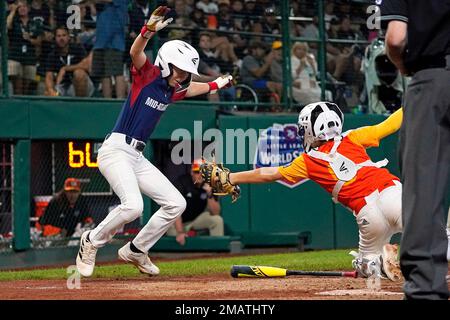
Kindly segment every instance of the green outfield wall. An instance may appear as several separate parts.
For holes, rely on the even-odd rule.
[[[14,141],[15,176],[14,181],[14,242],[16,250],[26,250],[29,246],[29,232],[27,222],[30,216],[30,208],[27,202],[30,197],[30,162],[30,146],[34,140],[85,139],[103,139],[112,127],[120,111],[121,102],[111,101],[85,102],[81,100],[45,99],[6,99],[0,99],[0,139]],[[311,236],[310,248],[340,248],[357,246],[358,238],[357,226],[351,213],[339,205],[334,204],[327,193],[311,181],[308,181],[292,189],[278,183],[260,185],[242,185],[242,198],[232,205],[229,197],[221,200],[227,234],[235,236],[251,233],[262,234],[261,243],[264,244],[264,235],[283,233],[309,232]],[[173,129],[184,128],[194,135],[194,121],[202,121],[203,130],[216,128],[225,134],[227,129],[264,129],[275,123],[284,124],[296,122],[296,115],[253,114],[239,115],[221,115],[216,107],[176,104],[169,107],[150,139],[170,139]],[[397,146],[397,135],[393,135],[384,140],[379,148],[370,149],[369,153],[374,160],[389,159],[388,169],[398,175]],[[344,129],[349,129],[381,122],[386,117],[378,115],[350,115],[346,115]],[[252,169],[253,164],[248,162],[244,164],[229,164],[231,171]],[[156,205],[146,206],[144,217],[149,218]],[[247,158],[253,159],[254,154],[245,150]],[[150,147],[147,154],[152,158],[154,151]],[[238,150],[234,149],[235,158]]]

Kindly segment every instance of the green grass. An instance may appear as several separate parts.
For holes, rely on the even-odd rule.
[[[327,250],[325,251],[316,251],[280,254],[271,254],[247,256],[238,256],[226,258],[209,258],[203,259],[183,260],[171,262],[159,262],[158,265],[161,270],[161,276],[190,276],[203,275],[215,273],[221,273],[228,274],[232,265],[262,265],[302,270],[350,270],[352,257],[348,254],[349,250]],[[53,269],[41,269],[21,271],[10,271],[0,272],[0,281],[40,279],[66,279],[68,274],[65,268],[57,268]],[[106,265],[96,267],[93,278],[114,278],[119,279],[140,276],[139,272],[134,266],[126,264],[119,264],[115,265]]]

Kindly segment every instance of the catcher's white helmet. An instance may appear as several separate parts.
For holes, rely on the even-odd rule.
[[[199,55],[196,49],[189,44],[183,41],[179,40],[172,40],[163,44],[159,50],[157,56],[155,60],[155,65],[160,67],[161,71],[162,77],[165,78],[171,75],[172,71],[170,65],[173,65],[184,71],[194,74],[198,75]]]
[[[329,102],[318,102],[309,104],[302,109],[299,115],[298,122],[298,133],[302,141],[305,152],[309,152],[313,143],[317,141],[327,141],[341,134],[343,125],[343,113],[336,104]]]

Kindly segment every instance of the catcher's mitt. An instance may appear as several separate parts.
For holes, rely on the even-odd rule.
[[[219,195],[221,196],[230,194],[232,197],[232,202],[235,202],[239,198],[240,194],[240,187],[231,183],[229,178],[230,170],[227,168],[223,167],[223,165],[211,162],[205,161],[200,167],[200,170],[203,180],[211,186],[214,195]]]

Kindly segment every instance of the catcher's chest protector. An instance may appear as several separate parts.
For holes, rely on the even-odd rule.
[[[330,159],[329,163],[331,168],[338,179],[344,181],[349,181],[355,177],[357,172],[359,168],[357,166],[353,161],[349,159],[337,152],[334,154],[330,155]]]
[[[371,167],[376,167],[380,168],[386,166],[388,162],[387,158],[383,160],[375,163],[370,160],[365,161],[357,164],[350,159],[337,152],[337,150],[342,140],[342,136],[339,136],[334,139],[334,143],[332,148],[329,153],[324,153],[316,150],[312,150],[308,152],[308,156],[325,161],[329,163],[330,167],[338,180],[334,186],[332,193],[332,198],[334,202],[338,203],[338,196],[340,191],[345,183],[353,179],[361,168],[370,166]]]

